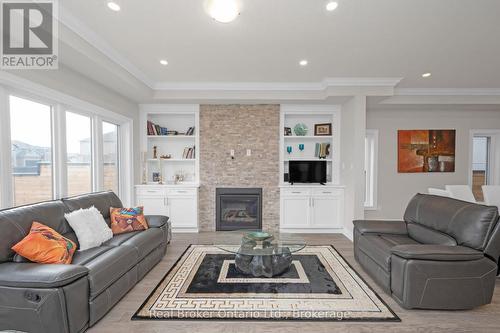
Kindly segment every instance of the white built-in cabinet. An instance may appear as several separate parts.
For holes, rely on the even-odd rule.
[[[173,232],[198,232],[198,199],[199,177],[199,105],[166,105],[157,104],[153,105],[141,105],[141,171],[142,185],[136,185],[136,204],[144,207],[145,215],[163,215],[168,216],[171,223]],[[170,131],[178,131],[180,135],[148,135],[147,128],[148,121],[166,128]],[[196,153],[192,156],[187,157],[183,155],[184,149],[196,147]],[[180,182],[174,182],[177,174],[184,175],[184,180]],[[161,176],[161,182],[156,181],[153,177],[158,172]],[[194,131],[189,136],[185,133],[190,127],[194,127]],[[162,155],[170,155],[168,159],[157,159]],[[153,157],[156,146],[157,158]]]
[[[195,187],[180,187],[176,185],[171,186],[165,185],[140,185],[136,187],[136,204],[144,207],[145,214],[150,215],[161,215],[168,216],[171,223],[173,232],[198,232],[198,189]]]
[[[281,105],[280,126],[280,172],[279,176],[280,188],[280,230],[288,232],[342,232],[344,223],[344,187],[340,185],[340,107],[335,105],[294,105]],[[327,181],[326,185],[316,184],[289,184],[285,181],[290,161],[299,160],[320,160],[314,156],[316,143],[330,143],[330,154],[324,160],[327,164]],[[314,130],[314,124],[332,123],[332,135],[323,136],[315,135]],[[305,136],[299,136],[293,133],[293,127],[299,123],[305,124],[309,130]],[[292,128],[292,135],[285,135],[284,127]],[[304,146],[303,150],[298,149],[300,145]],[[287,147],[291,147],[291,153],[288,152]]]
[[[295,232],[330,232],[341,231],[343,226],[344,190],[341,186],[329,186],[317,187],[289,186],[287,187],[282,187],[280,193],[280,204],[281,210],[280,215],[281,219],[280,228],[282,231]]]

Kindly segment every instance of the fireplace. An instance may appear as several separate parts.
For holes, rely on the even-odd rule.
[[[216,231],[223,231],[243,229],[262,229],[262,188],[216,188]]]

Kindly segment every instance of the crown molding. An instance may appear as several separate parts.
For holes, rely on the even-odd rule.
[[[63,24],[68,28],[90,44],[125,70],[147,86],[152,89],[155,83],[143,72],[129,61],[126,57],[122,56],[119,52],[112,48],[108,42],[78,19],[60,3],[60,13],[58,18],[61,24]]]
[[[500,96],[500,88],[396,88],[395,91],[395,96]]]
[[[330,87],[335,88],[341,87],[345,88],[362,87],[385,87],[394,88],[403,78],[357,78],[326,78],[319,82],[161,82],[154,84],[153,89],[159,91],[322,91]]]

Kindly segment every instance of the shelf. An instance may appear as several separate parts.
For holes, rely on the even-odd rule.
[[[299,136],[293,135],[291,136],[283,136],[283,138],[288,139],[314,139],[318,140],[323,139],[331,139],[334,137],[330,136]]]
[[[183,135],[148,135],[147,138],[162,139],[194,139],[197,137],[194,135],[189,135],[191,136]]]
[[[197,160],[195,159],[174,159],[170,158],[172,159],[161,159],[162,162],[193,162]],[[146,161],[151,162],[158,162],[158,159],[149,159]]]
[[[313,158],[286,158],[285,157],[284,162],[295,161],[321,161],[332,162],[332,159],[330,158],[325,159]]]

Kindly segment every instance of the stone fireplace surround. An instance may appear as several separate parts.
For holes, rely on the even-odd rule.
[[[216,227],[216,188],[231,187],[246,188],[262,188],[262,224],[264,229],[279,229],[279,143],[280,105],[200,105],[200,180],[199,203],[199,226],[201,231],[214,231]],[[251,156],[246,156],[247,149],[251,149]],[[235,151],[234,160],[230,155],[231,150]]]

